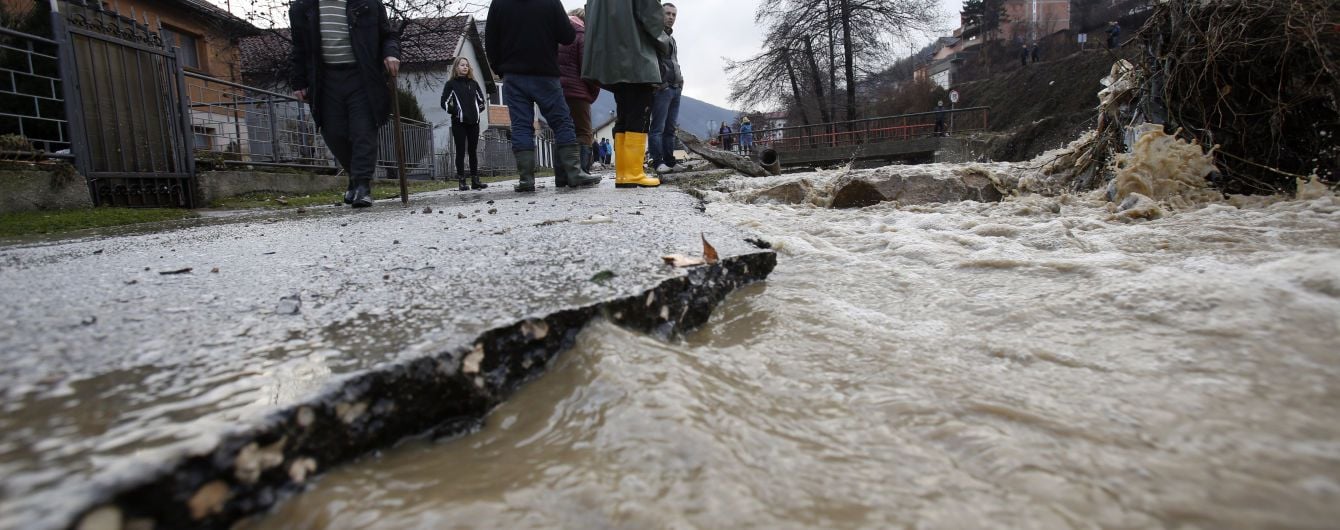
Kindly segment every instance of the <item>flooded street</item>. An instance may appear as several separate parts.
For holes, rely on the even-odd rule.
[[[1333,528],[1340,516],[1340,201],[1332,196],[1306,201],[1251,200],[1195,206],[1140,224],[1111,220],[1105,202],[1073,196],[897,208],[888,203],[856,211],[758,203],[747,183],[730,193],[708,192],[710,216],[761,234],[781,255],[771,279],[731,295],[705,327],[671,345],[598,322],[544,375],[490,415],[481,432],[452,441],[417,441],[332,471],[265,517],[243,524],[247,529],[592,528]]]

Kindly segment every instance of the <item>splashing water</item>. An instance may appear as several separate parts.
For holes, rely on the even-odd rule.
[[[746,288],[724,304],[707,327],[674,344],[661,343],[606,324],[594,325],[547,375],[493,413],[481,433],[448,442],[418,441],[332,473],[249,528],[807,528],[1324,528],[1340,520],[1340,201],[1327,192],[1307,200],[1245,199],[1186,205],[1157,220],[1115,219],[1107,202],[1077,196],[1012,198],[998,204],[967,203],[840,210],[768,203],[763,185],[741,180],[709,195],[708,213],[758,232],[780,252],[779,266],[767,284]],[[837,173],[793,176],[821,196]]]

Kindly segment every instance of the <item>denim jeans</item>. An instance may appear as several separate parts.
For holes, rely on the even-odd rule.
[[[652,157],[653,168],[661,163],[671,167],[675,166],[674,153],[676,143],[675,132],[682,95],[682,87],[665,87],[655,93],[652,108],[652,119],[649,137],[649,150]]]
[[[504,103],[508,108],[511,121],[511,139],[513,151],[533,151],[535,147],[534,131],[535,109],[538,105],[541,114],[555,134],[555,145],[573,145],[577,143],[573,121],[562,90],[560,78],[514,74],[506,74],[504,80],[503,95]]]

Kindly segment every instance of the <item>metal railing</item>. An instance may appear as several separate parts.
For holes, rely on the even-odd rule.
[[[46,157],[61,158],[73,158],[68,152],[71,140],[65,108],[59,60],[59,45],[55,40],[19,32],[0,27],[0,131],[16,133],[28,142],[27,148],[15,145],[0,146],[0,156],[21,156],[34,154],[26,151],[42,151]]]
[[[315,169],[331,169],[338,166],[318,131],[307,104],[289,95],[188,72],[186,81],[194,148],[198,158],[217,157],[223,164],[274,166]],[[407,177],[432,178],[436,175],[433,157],[433,130],[429,123],[402,118]],[[376,177],[394,178],[398,170],[395,157],[393,124],[387,123],[378,132],[378,159]]]
[[[482,132],[477,148],[478,167],[482,175],[492,176],[516,173],[516,161],[507,131],[499,129],[490,129]],[[535,134],[537,167],[552,168],[555,156],[552,131],[544,129]],[[455,148],[453,142],[448,142],[445,149],[435,156],[436,176],[443,178],[454,178],[457,173],[455,165]],[[464,162],[464,173],[468,174],[468,156]]]
[[[838,148],[952,135],[959,133],[984,130],[988,127],[989,107],[972,107],[961,109],[936,111],[822,124],[755,130],[752,134],[755,153],[767,147],[782,152],[806,149]],[[724,144],[723,140],[729,140],[733,151],[739,149],[741,133],[735,132],[728,135],[717,134],[713,140],[719,145]]]

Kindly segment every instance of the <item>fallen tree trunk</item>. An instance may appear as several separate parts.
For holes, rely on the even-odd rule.
[[[747,157],[714,148],[692,134],[679,129],[675,135],[684,145],[687,150],[700,156],[719,167],[736,171],[752,177],[761,177],[768,176],[769,172],[761,165]]]

